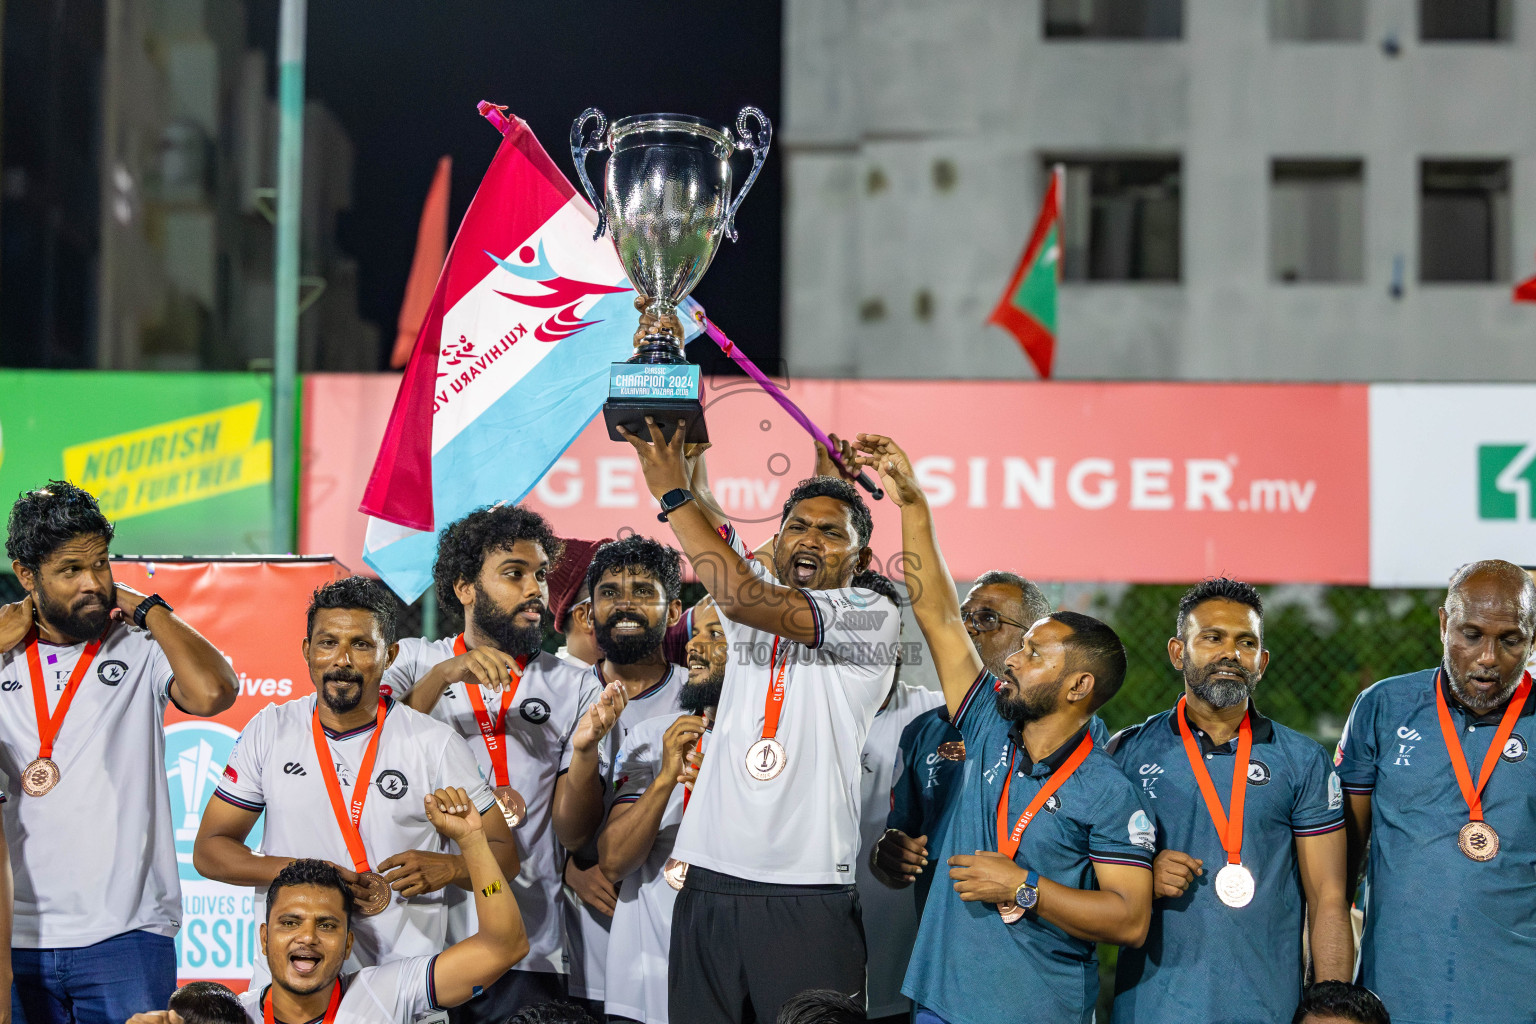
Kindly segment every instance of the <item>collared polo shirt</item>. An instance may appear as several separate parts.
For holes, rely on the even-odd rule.
[[[1174,709],[1122,731],[1110,741],[1109,752],[1137,785],[1156,823],[1159,849],[1178,850],[1203,861],[1203,872],[1179,899],[1155,899],[1147,941],[1138,949],[1122,949],[1117,964],[1113,1024],[1137,1024],[1176,1020],[1221,1021],[1225,1024],[1282,1024],[1289,1021],[1300,999],[1303,967],[1301,943],[1305,904],[1292,838],[1325,834],[1343,828],[1342,789],[1322,747],[1312,739],[1251,711],[1253,738],[1247,771],[1241,861],[1255,875],[1256,895],[1245,908],[1229,908],[1215,895],[1214,880],[1227,856],[1188,760]],[[1236,737],[1218,747],[1199,729],[1192,729],[1223,810],[1230,810]]]
[[[920,1005],[931,1009],[951,1024],[1015,1024],[1023,1020],[1092,1024],[1099,985],[1096,944],[1075,938],[1033,914],[1007,925],[992,904],[962,901],[946,880],[932,890],[921,921],[903,992]],[[1150,868],[1156,831],[1132,784],[1112,758],[1096,745],[1074,773],[1064,782],[1024,832],[1014,861],[1061,885],[1084,890],[1096,887],[1095,862]],[[993,697],[997,679],[984,670],[961,703],[954,720],[966,743],[967,759],[937,862],[941,872],[950,856],[997,848],[997,807],[1011,763],[1015,773],[1009,795],[1009,818],[1014,822],[1055,771],[1077,748],[1089,725],[1037,764],[1013,738],[1011,725],[998,714]]]
[[[1436,669],[1385,679],[1359,694],[1335,756],[1346,793],[1371,795],[1371,828],[1364,930],[1360,952],[1362,983],[1380,995],[1395,1024],[1507,1024],[1536,1021],[1536,759],[1529,752],[1536,735],[1536,697],[1528,700],[1482,794],[1484,820],[1498,832],[1501,848],[1492,860],[1477,863],[1460,852],[1457,834],[1470,818],[1441,732],[1435,698]],[[1448,697],[1448,704],[1474,783],[1503,714],[1473,716]]]
[[[900,741],[901,763],[892,787],[891,808],[886,821],[886,829],[896,829],[912,837],[926,836],[930,855],[941,849],[947,821],[946,813],[961,777],[964,762],[942,758],[938,752],[940,744],[963,741],[960,732],[951,722],[946,706],[940,705],[914,718],[903,731]],[[938,862],[931,860],[929,868],[918,875],[912,887],[917,915],[920,919],[934,876],[939,870]]]

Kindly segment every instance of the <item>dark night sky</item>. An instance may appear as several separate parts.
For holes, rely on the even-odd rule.
[[[451,238],[495,150],[499,137],[474,109],[485,98],[525,118],[561,169],[575,182],[568,142],[571,121],[587,106],[598,106],[611,117],[674,110],[729,124],[742,105],[759,105],[778,126],[780,110],[781,6],[779,2],[702,0],[374,0],[341,3],[310,0],[306,94],[325,103],[347,128],[355,148],[354,203],[339,225],[341,246],[361,264],[361,315],[379,325],[387,356],[412,255],[421,206],[439,155],[450,154],[454,161],[449,229]],[[776,140],[767,165],[738,214],[739,243],[724,242],[696,295],[728,334],[771,372],[778,364],[780,320],[782,153]],[[273,53],[277,28],[277,0],[247,0],[251,43]],[[690,346],[690,357],[711,366],[719,358],[707,341]],[[733,160],[738,185],[751,161],[744,152]],[[594,155],[589,171],[596,180],[603,159]]]

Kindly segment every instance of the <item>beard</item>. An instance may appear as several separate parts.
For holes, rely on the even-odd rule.
[[[541,650],[545,636],[552,625],[552,615],[540,598],[533,598],[504,613],[477,581],[475,587],[476,593],[473,609],[475,627],[500,651],[518,658],[531,659]],[[539,622],[535,625],[518,625],[518,617],[523,611],[539,611]]]
[[[598,648],[608,660],[620,665],[634,664],[657,651],[664,640],[667,628],[665,620],[652,626],[640,615],[629,612],[615,612],[606,623],[594,623],[594,635]],[[615,634],[615,627],[624,622],[638,623],[644,631],[636,634]]]
[[[678,699],[679,707],[687,713],[702,716],[708,708],[717,707],[723,690],[724,672],[722,667],[712,671],[706,679],[697,684],[687,683],[681,688]]]
[[[72,605],[53,601],[40,582],[34,598],[39,616],[65,638],[78,641],[94,638],[104,632],[112,609],[102,598],[91,596],[82,597]]]
[[[1199,668],[1191,666],[1186,656],[1183,669],[1185,681],[1192,693],[1213,708],[1228,708],[1247,703],[1258,683],[1258,676],[1235,661],[1216,661]],[[1215,673],[1225,671],[1238,673],[1241,678],[1236,680],[1211,678]]]
[[[1052,683],[1026,690],[1013,678],[1005,679],[1014,685],[1016,691],[1013,697],[1006,697],[1000,690],[995,696],[997,714],[1006,721],[1019,726],[1042,719],[1055,711],[1059,703],[1059,685],[1066,678],[1064,674]]]
[[[364,677],[357,670],[349,668],[339,668],[327,671],[322,677],[320,697],[329,709],[338,714],[345,714],[357,708],[362,701]],[[343,686],[331,685],[339,683],[348,685]]]
[[[1466,708],[1479,714],[1484,714],[1499,707],[1509,700],[1522,678],[1522,672],[1518,672],[1506,683],[1502,683],[1484,695],[1467,684],[1468,676],[1458,676],[1447,659],[1442,663],[1442,668],[1452,694]],[[1488,682],[1492,677],[1477,677]]]

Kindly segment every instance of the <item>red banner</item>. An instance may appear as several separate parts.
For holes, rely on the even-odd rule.
[[[931,499],[949,567],[963,581],[992,568],[1010,568],[1045,581],[1184,582],[1220,572],[1257,582],[1365,583],[1368,578],[1369,491],[1367,386],[1361,385],[1173,384],[814,380],[792,382],[788,393],[822,427],[846,437],[861,430],[889,434],[907,449]],[[397,380],[390,376],[322,375],[307,378],[300,539],[305,551],[330,551],[351,562],[362,549],[364,518],[355,510],[367,473],[367,458],[382,431]],[[708,381],[709,469],[715,494],[752,544],[774,533],[784,498],[814,466],[810,440],[771,399],[744,378],[719,378]],[[599,419],[567,451],[528,498],[566,536],[597,538],[625,530],[666,538],[632,451],[607,439]],[[899,546],[899,515],[889,501],[875,502],[874,547],[882,566]]]
[[[343,574],[341,567],[330,559],[161,561],[132,559],[113,561],[114,579],[146,593],[158,593],[227,657],[236,673],[240,688],[234,707],[210,720],[187,715],[170,705],[166,717],[166,762],[183,905],[182,926],[177,938],[178,980],[213,979],[243,990],[259,951],[251,890],[206,880],[192,868],[192,849],[203,809],[213,793],[240,731],[261,708],[313,692],[301,649],[306,629],[306,611],[314,588]],[[262,824],[259,820],[247,842],[254,847],[260,842]]]

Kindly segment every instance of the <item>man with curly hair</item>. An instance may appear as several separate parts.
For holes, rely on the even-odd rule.
[[[208,718],[232,706],[238,689],[234,672],[216,648],[176,615],[158,595],[145,595],[114,581],[108,553],[115,531],[91,494],[67,482],[54,481],[21,495],[10,512],[6,546],[13,570],[26,593],[22,601],[0,608],[0,684],[11,703],[0,719],[0,770],[8,781],[2,811],[15,873],[13,909],[9,866],[2,873],[7,946],[0,949],[0,982],[14,982],[15,1015],[34,1024],[118,1024],[144,1005],[164,1006],[175,986],[175,935],[183,915],[165,764],[164,712],[170,703],[187,713]]]
[[[560,914],[562,849],[580,849],[595,836],[605,808],[600,758],[603,739],[614,726],[629,699],[621,683],[602,687],[594,676],[575,669],[541,649],[550,625],[547,573],[563,552],[561,543],[541,515],[520,506],[502,504],[473,511],[441,532],[434,574],[438,602],[464,608],[465,632],[438,640],[406,638],[384,681],[412,707],[447,723],[468,740],[484,776],[496,790],[515,837],[522,868],[512,883],[528,929],[531,952],[512,972],[453,1013],[457,1021],[499,1024],[523,1006],[566,996],[568,985]],[[465,903],[451,913],[450,939],[473,931],[472,908]]]

